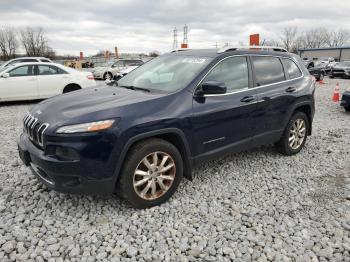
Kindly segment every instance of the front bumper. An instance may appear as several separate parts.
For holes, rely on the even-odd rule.
[[[33,144],[28,138],[26,134],[22,134],[18,142],[18,148],[20,157],[25,165],[30,167],[34,175],[49,188],[59,192],[67,193],[88,194],[109,194],[113,193],[115,186],[115,181],[113,178],[113,170],[111,174],[111,169],[108,169],[108,163],[102,163],[98,164],[93,161],[81,159],[73,161],[60,160],[49,155],[45,154],[45,152]]]

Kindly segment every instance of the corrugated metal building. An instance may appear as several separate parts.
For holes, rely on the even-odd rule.
[[[331,57],[335,58],[336,61],[339,61],[350,60],[350,46],[346,46],[342,47],[336,47],[320,48],[304,49],[300,49],[299,52],[300,57],[302,58],[317,59],[321,57]]]

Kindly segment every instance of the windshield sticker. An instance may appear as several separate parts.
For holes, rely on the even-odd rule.
[[[184,58],[182,62],[185,63],[190,63],[201,64],[205,62],[207,60],[204,58]]]

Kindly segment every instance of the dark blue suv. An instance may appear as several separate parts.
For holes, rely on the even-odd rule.
[[[154,59],[134,70],[113,85],[94,89],[86,89],[58,96],[39,103],[24,117],[24,129],[18,144],[20,155],[23,161],[46,186],[60,192],[106,194],[115,192],[127,200],[135,207],[142,208],[157,205],[172,197],[183,176],[191,180],[192,168],[203,161],[228,153],[268,144],[275,144],[279,152],[288,155],[297,154],[305,144],[307,136],[311,134],[314,111],[314,99],[315,83],[298,57],[282,49],[265,47],[243,48],[228,47],[218,50],[177,50]]]

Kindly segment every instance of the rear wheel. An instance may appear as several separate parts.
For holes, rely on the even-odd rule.
[[[69,84],[71,85],[68,85],[64,88],[63,93],[66,93],[74,91],[81,89],[82,88],[78,85],[74,84]]]
[[[137,208],[146,208],[161,204],[169,199],[175,192],[183,176],[183,163],[181,155],[175,146],[164,140],[155,138],[146,140],[135,145],[128,154],[124,165],[118,185],[118,193],[124,198],[133,206]]]
[[[307,133],[309,129],[310,124],[308,118],[305,113],[297,111],[291,118],[280,140],[276,145],[277,150],[281,153],[287,155],[293,155],[299,152],[304,146],[306,142],[307,137]]]
[[[320,81],[324,79],[324,72],[321,72],[318,80]]]
[[[344,106],[345,111],[350,112],[350,106]]]

